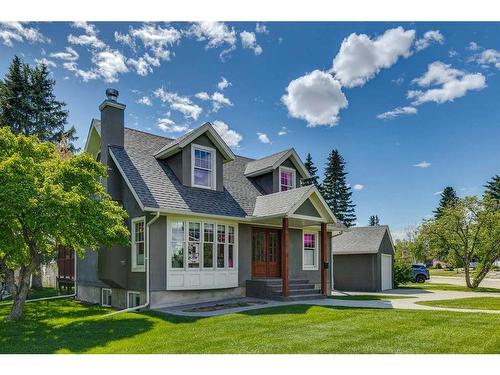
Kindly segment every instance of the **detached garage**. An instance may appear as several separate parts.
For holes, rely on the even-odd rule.
[[[367,227],[354,227],[338,236],[332,238],[332,244],[334,289],[344,291],[364,291],[373,292],[392,289],[393,285],[393,266],[394,246],[388,226],[371,226]]]

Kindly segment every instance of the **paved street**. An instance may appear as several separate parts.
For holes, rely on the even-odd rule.
[[[466,285],[464,277],[435,276],[432,276],[428,282],[433,283],[448,284],[461,285],[465,286]],[[500,279],[484,279],[479,286],[483,287],[500,288]]]

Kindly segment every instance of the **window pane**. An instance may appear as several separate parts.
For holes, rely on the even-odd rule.
[[[188,245],[188,268],[199,268],[199,255],[200,243],[196,242],[189,242]]]
[[[172,257],[171,264],[172,268],[184,268],[184,242],[172,242],[171,246],[172,250]]]
[[[214,224],[204,224],[204,241],[207,242],[214,242]]]
[[[172,241],[183,241],[185,240],[184,233],[184,223],[182,222],[172,222],[171,226],[172,234]]]
[[[144,222],[142,221],[135,223],[135,241],[138,242],[140,241],[144,241]]]
[[[136,265],[144,265],[144,242],[141,242],[136,244]]]
[[[304,247],[307,248],[315,248],[315,235],[313,234],[304,234]]]
[[[212,243],[204,243],[203,250],[203,267],[206,268],[213,268],[213,250],[214,244]]]
[[[235,228],[231,226],[228,226],[228,242],[230,243],[234,243],[235,237]]]
[[[223,244],[217,244],[217,268],[224,268],[225,266],[225,262],[224,258],[225,258],[224,250],[225,245]]]
[[[304,265],[309,266],[315,266],[315,250],[313,249],[304,249]]]
[[[211,162],[212,156],[211,152],[202,150],[195,149],[195,167],[211,170],[212,168],[212,164]]]
[[[233,254],[234,252],[234,245],[230,244],[228,246],[228,268],[233,268],[234,266]]]
[[[199,223],[194,223],[190,222],[189,225],[188,240],[191,241],[196,241],[196,242],[200,241],[201,233],[201,224]]]
[[[210,187],[211,185],[211,178],[212,174],[210,171],[202,169],[195,168],[194,171],[194,184],[196,185]]]
[[[224,243],[226,240],[225,229],[225,225],[217,225],[217,242],[222,243]]]

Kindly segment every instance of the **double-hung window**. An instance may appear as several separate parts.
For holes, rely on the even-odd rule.
[[[131,243],[131,254],[132,266],[131,268],[132,272],[145,272],[145,220],[144,216],[139,218],[136,218],[131,221],[131,236],[132,234]]]
[[[296,173],[295,169],[282,166],[280,166],[279,169],[279,183],[280,190],[278,191],[285,191],[293,189],[297,186],[295,185],[296,177]]]
[[[102,288],[101,293],[101,305],[107,307],[111,307],[112,305],[112,290],[108,288]]]
[[[127,291],[127,308],[133,308],[135,307],[140,306],[140,293],[138,292]]]
[[[316,232],[303,232],[303,270],[318,270],[318,246],[317,239],[318,237]]]
[[[210,148],[192,144],[192,186],[210,189],[215,189],[216,184],[215,177],[216,156],[215,150]]]

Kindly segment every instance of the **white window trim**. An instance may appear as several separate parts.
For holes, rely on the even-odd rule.
[[[319,236],[319,232],[310,230],[303,230],[302,233],[302,265],[303,270],[319,270],[319,252],[318,250],[319,246],[318,242]],[[304,239],[304,235],[306,234],[311,234],[315,235],[315,245],[314,254],[315,264],[314,266],[306,265],[305,262],[305,254]]]
[[[138,294],[139,296],[139,301],[140,299],[140,294],[141,296],[140,292],[136,291],[127,291],[127,308],[137,307],[135,306],[130,306],[129,301],[130,295],[133,294]]]
[[[297,187],[296,184],[296,170],[293,168],[288,167],[284,166],[280,166],[279,169],[278,184],[279,182],[279,190],[281,193],[282,189],[281,178],[281,174],[282,170],[287,171],[291,171],[292,173],[292,189],[294,189]]]
[[[135,224],[142,221],[144,224],[144,252],[146,252],[147,241],[146,236],[146,224],[145,215],[140,217],[134,218],[131,221],[131,272],[145,272],[145,268],[146,258],[144,261],[144,265],[137,265],[136,260],[137,259],[136,255],[137,249],[136,250],[135,233]]]
[[[216,178],[217,174],[216,173],[216,167],[217,163],[216,160],[217,154],[215,149],[210,147],[198,145],[199,144],[191,144],[191,186],[194,187],[212,190],[216,190],[217,183]],[[208,186],[198,185],[194,183],[195,158],[195,151],[196,149],[209,152],[212,154],[212,167],[211,186],[207,187]]]
[[[112,301],[112,289],[108,288],[101,288],[101,305],[104,307],[111,307],[111,305],[107,304],[104,303],[104,291],[109,291],[110,296]]]

